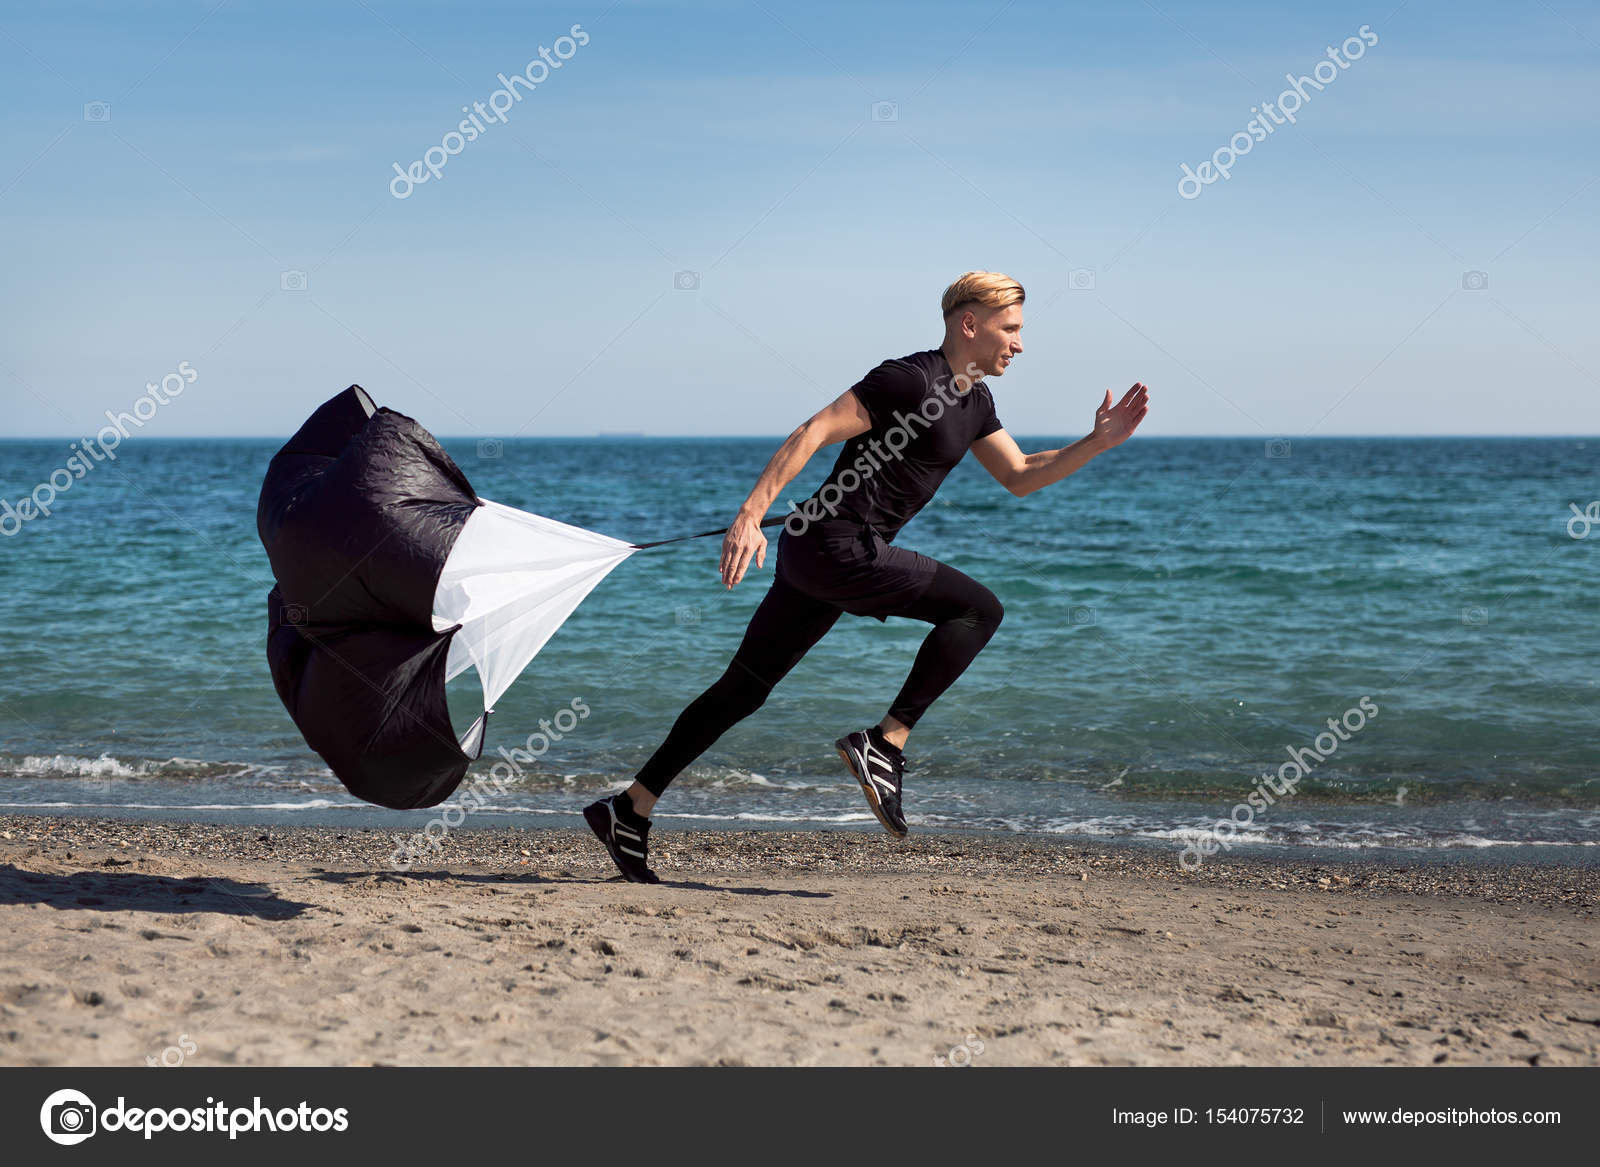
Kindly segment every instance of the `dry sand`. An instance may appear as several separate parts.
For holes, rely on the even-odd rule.
[[[1302,865],[1232,856],[1185,875],[1170,853],[1023,838],[922,835],[900,844],[879,833],[657,833],[659,887],[620,883],[588,834],[564,830],[458,831],[429,869],[393,874],[385,832],[0,817],[0,1062],[16,1065],[143,1065],[147,1056],[207,1065],[933,1064],[938,1056],[985,1065],[1255,1065],[1600,1064],[1600,873],[1592,867]]]

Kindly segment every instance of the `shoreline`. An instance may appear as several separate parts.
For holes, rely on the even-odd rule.
[[[653,834],[651,863],[665,882],[740,871],[807,873],[830,871],[873,872],[956,868],[1013,875],[1019,867],[1042,874],[1075,875],[1086,869],[1145,879],[1173,878],[1211,887],[1317,886],[1324,877],[1341,889],[1466,896],[1501,902],[1600,907],[1600,863],[1505,862],[1490,849],[1406,851],[1397,863],[1395,850],[1376,858],[1364,851],[1297,850],[1288,846],[1248,845],[1210,855],[1194,873],[1179,867],[1179,840],[1118,839],[981,831],[915,831],[904,842],[891,839],[877,826],[803,830],[676,827],[665,819]],[[574,872],[609,878],[616,872],[588,830],[582,827],[474,825],[452,829],[437,856],[422,855],[408,872],[390,867],[395,835],[406,841],[413,833],[387,828],[59,815],[46,812],[0,813],[0,863],[13,846],[129,847],[148,855],[226,855],[236,859],[316,862],[337,860],[400,876],[560,865]]]
[[[451,833],[444,855],[397,874],[386,861],[395,844],[385,831],[0,815],[0,924],[12,940],[0,957],[0,1064],[139,1065],[188,1039],[195,1065],[930,1064],[965,1045],[974,1065],[1600,1065],[1600,868],[1496,863],[1295,862],[1267,856],[1212,857],[1194,874],[1178,869],[1173,851],[1042,837],[915,834],[900,844],[880,832],[676,831],[662,835],[652,856],[662,885],[623,884],[588,833],[566,828],[474,828]]]
[[[1204,852],[1201,866],[1263,860],[1285,866],[1369,867],[1385,871],[1403,867],[1486,866],[1546,869],[1600,870],[1600,843],[1584,840],[1515,839],[1436,843],[1403,837],[1354,843],[1331,839],[1292,841],[1244,836]],[[363,804],[311,810],[275,807],[59,805],[0,805],[0,828],[30,831],[29,822],[67,822],[125,824],[128,830],[161,830],[183,826],[340,836],[412,839],[445,808],[436,806],[427,820],[420,811],[392,811]],[[912,839],[948,838],[1080,848],[1087,851],[1170,853],[1174,859],[1190,848],[1189,835],[1204,828],[1170,828],[1171,833],[1055,830],[993,825],[920,825],[912,819]],[[654,816],[656,847],[680,835],[762,836],[770,834],[801,839],[815,835],[858,834],[876,838],[882,831],[866,812],[843,822],[830,817],[741,820],[667,811]],[[464,824],[448,829],[451,837],[575,833],[587,839],[578,809],[513,811],[489,810],[467,815]],[[1442,833],[1460,838],[1453,828]]]

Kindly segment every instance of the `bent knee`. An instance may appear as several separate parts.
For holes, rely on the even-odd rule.
[[[972,598],[971,605],[963,616],[963,622],[990,635],[1000,626],[1004,617],[1004,607],[1000,600],[986,587]]]
[[[990,591],[986,597],[987,601],[985,606],[981,608],[984,623],[988,626],[991,632],[999,627],[1004,619],[1005,611],[1003,603]]]

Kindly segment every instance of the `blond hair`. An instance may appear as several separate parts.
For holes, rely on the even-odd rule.
[[[987,308],[1002,308],[1021,303],[1025,300],[1024,289],[1017,281],[1000,273],[984,271],[967,271],[943,292],[941,303],[943,316],[947,319],[956,311],[974,303]]]

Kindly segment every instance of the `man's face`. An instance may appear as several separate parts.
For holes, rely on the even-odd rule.
[[[1020,337],[1023,324],[1023,308],[1019,303],[1000,309],[981,308],[973,310],[973,342],[977,350],[975,361],[986,375],[1001,376],[1014,358],[1024,350]]]

